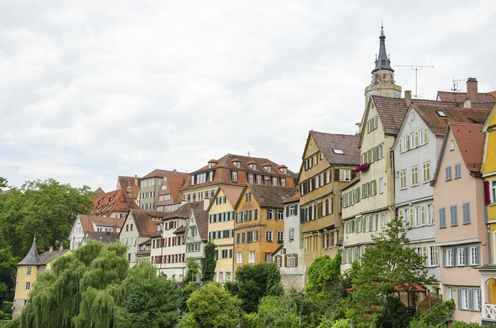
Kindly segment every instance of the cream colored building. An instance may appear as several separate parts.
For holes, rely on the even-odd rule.
[[[234,218],[235,216],[234,207],[239,198],[243,188],[232,186],[221,186],[215,195],[207,210],[209,215],[208,228],[208,239],[215,244],[218,256],[215,272],[214,281],[220,282],[227,281],[232,281],[234,276],[234,261],[233,257],[234,247]]]

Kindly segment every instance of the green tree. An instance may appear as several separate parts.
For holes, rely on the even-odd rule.
[[[240,316],[241,310],[240,306],[241,302],[237,297],[231,295],[230,293],[214,283],[209,283],[192,293],[190,297],[187,301],[188,314],[183,317],[178,327],[188,328],[192,327],[209,328],[233,328],[238,326],[240,322]]]
[[[316,327],[320,321],[320,317],[318,314],[318,310],[321,305],[314,302],[306,293],[299,291],[292,290],[281,296],[266,296],[261,299],[258,308],[258,320],[261,327],[279,327],[283,328],[288,327]]]
[[[127,292],[127,296],[122,307],[119,310],[117,316],[117,326],[121,328],[158,328],[173,327],[179,318],[179,313],[178,309],[182,304],[182,294],[180,289],[176,287],[172,281],[160,276],[156,276],[156,269],[150,264],[146,263],[131,268],[127,277],[123,282],[123,287]]]
[[[262,264],[250,265],[244,265],[239,267],[236,272],[236,283],[225,285],[231,293],[239,297],[242,301],[242,310],[248,313],[257,312],[259,301],[265,296],[279,296],[283,295],[283,290],[280,273],[277,267],[272,263],[260,263]]]
[[[2,177],[0,177],[0,192],[3,191],[3,188],[7,188],[8,184],[8,182],[6,178]]]
[[[170,281],[162,277],[156,276],[156,272],[151,264],[142,264],[129,269],[129,264],[125,257],[127,246],[119,243],[104,245],[99,242],[89,241],[87,245],[79,248],[69,255],[61,257],[55,261],[51,270],[41,275],[35,284],[29,300],[21,315],[21,327],[106,327],[173,327],[178,319],[178,310],[182,302],[182,292]]]
[[[200,265],[196,259],[194,258],[187,258],[186,261],[186,267],[187,269],[186,274],[184,278],[184,282],[186,283],[195,282],[198,274],[200,273]]]
[[[317,257],[308,270],[308,281],[305,287],[305,291],[309,293],[316,301],[323,302],[327,305],[332,302],[343,293],[342,288],[342,278],[340,270],[341,260],[341,255],[338,253],[334,258],[330,258],[328,255]]]
[[[399,292],[411,290],[415,290],[415,286],[432,282],[434,278],[428,276],[427,270],[424,266],[424,258],[418,254],[412,247],[405,246],[410,242],[407,236],[408,229],[403,224],[402,220],[392,220],[382,232],[372,238],[375,244],[367,248],[360,263],[354,267],[352,274],[353,291],[352,296],[354,301],[355,319],[360,320],[374,314],[380,315],[383,311],[388,297],[397,297]],[[362,315],[367,312],[367,316]],[[392,303],[391,299],[387,302]]]
[[[6,300],[13,300],[13,292],[15,284],[15,273],[18,261],[12,254],[10,246],[0,246],[0,303]]]
[[[204,251],[204,259],[203,257],[201,261],[202,263],[202,281],[206,282],[210,282],[213,281],[217,261],[216,260],[216,247],[217,247],[213,242],[209,241],[207,245],[205,246]]]
[[[67,239],[77,214],[89,214],[93,204],[90,198],[93,194],[87,186],[80,188],[74,188],[67,184],[62,184],[52,179],[44,181],[39,180],[27,182],[19,189],[13,189],[8,193],[0,195],[0,239],[4,244],[12,246],[13,255],[19,259],[23,258],[30,248],[34,234],[36,234],[38,248],[47,250],[51,246],[57,246],[61,244],[67,247],[69,242]]]

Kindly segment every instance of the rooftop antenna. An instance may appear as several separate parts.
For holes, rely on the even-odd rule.
[[[452,83],[453,81],[453,86],[451,90],[451,91],[456,92],[458,92],[462,90],[458,88],[459,82],[463,82],[465,80],[455,80],[453,77]]]
[[[413,70],[415,70],[415,91],[414,98],[418,98],[417,85],[417,80],[418,70],[422,70],[424,68],[434,68],[434,66],[420,65],[396,65],[394,66],[401,67],[409,67]]]

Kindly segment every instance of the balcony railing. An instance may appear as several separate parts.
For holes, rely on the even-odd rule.
[[[496,304],[484,304],[483,307],[483,319],[487,319],[496,321]]]

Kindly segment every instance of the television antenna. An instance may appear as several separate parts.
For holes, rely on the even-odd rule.
[[[452,83],[453,81],[453,86],[451,90],[451,91],[456,92],[462,91],[461,90],[460,88],[459,90],[458,84],[459,86],[459,82],[463,82],[465,80],[455,80],[453,77]]]
[[[434,66],[420,65],[396,65],[394,66],[401,67],[409,67],[413,70],[415,70],[415,91],[414,98],[418,98],[417,87],[417,79],[418,71],[423,69],[424,68],[434,68]]]

